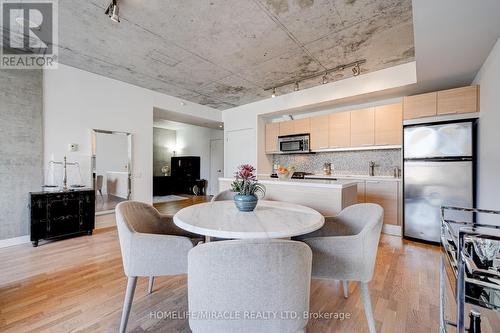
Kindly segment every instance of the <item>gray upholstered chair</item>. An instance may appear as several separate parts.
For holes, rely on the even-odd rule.
[[[213,313],[218,314],[230,314],[234,317],[228,321],[220,318],[190,317],[188,322],[193,333],[256,332],[304,332],[308,321],[302,314],[309,311],[309,301],[312,251],[304,243],[286,240],[236,240],[202,244],[192,249],[188,256],[188,298],[189,310],[191,314]],[[253,319],[245,317],[245,313],[254,314],[277,313],[277,318],[261,319]],[[297,318],[285,317],[286,312],[298,314]]]
[[[184,274],[187,272],[187,256],[189,251],[200,236],[186,232],[173,224],[171,216],[162,215],[152,206],[145,203],[129,201],[117,204],[116,209],[116,219],[124,270],[128,280],[120,327],[120,332],[125,332],[137,281],[137,277],[149,277],[148,293],[151,293],[153,285],[153,276]]]
[[[213,197],[211,201],[214,202],[214,201],[233,200],[235,195],[237,194],[237,193],[230,190],[224,190]]]
[[[383,223],[383,208],[376,204],[365,203],[353,205],[346,208],[335,217],[327,218],[323,227],[315,232],[298,237],[312,248],[313,253],[312,278],[322,278],[342,280],[344,288],[344,297],[348,298],[348,281],[355,281],[359,282],[369,329],[371,333],[376,332],[371,303],[368,282],[372,280],[379,240]]]

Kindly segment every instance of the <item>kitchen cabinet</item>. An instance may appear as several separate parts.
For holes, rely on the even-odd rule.
[[[281,122],[279,124],[279,135],[281,136],[288,135],[301,134],[305,134],[310,133],[310,118],[305,118],[301,119],[298,119],[289,121]]]
[[[395,104],[387,105],[375,107],[375,145],[400,145],[402,142],[402,105],[400,102]]]
[[[351,118],[351,112],[338,112],[329,115],[329,148],[342,148],[350,146]]]
[[[384,210],[384,224],[401,225],[399,218],[398,207],[399,186],[398,182],[392,181],[378,181],[366,180],[365,191],[365,202],[378,204],[382,206]]]
[[[365,200],[366,185],[365,180],[352,180],[357,182],[357,203],[363,203],[367,202]]]
[[[265,129],[265,149],[266,153],[271,153],[279,151],[278,144],[278,137],[280,133],[280,123],[276,122],[272,123],[267,123]]]
[[[375,113],[374,108],[368,108],[364,109],[356,110],[350,112],[351,119],[350,134],[350,146],[353,147],[370,146],[374,145],[375,141]]]
[[[437,115],[437,91],[429,93],[411,96],[405,96],[403,99],[403,112],[405,120],[410,119],[433,116]]]
[[[479,86],[475,85],[473,86],[469,86],[453,89],[446,90],[437,92],[437,115],[452,114],[463,113],[478,112],[479,110],[478,100],[479,92]]]
[[[325,149],[329,148],[329,115],[324,115],[322,116],[310,117],[310,147],[312,150],[321,149]]]

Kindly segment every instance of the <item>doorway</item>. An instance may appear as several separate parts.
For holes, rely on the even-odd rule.
[[[208,191],[210,195],[215,195],[219,193],[219,178],[224,177],[224,143],[223,139],[211,139],[210,142],[210,170],[209,189]]]

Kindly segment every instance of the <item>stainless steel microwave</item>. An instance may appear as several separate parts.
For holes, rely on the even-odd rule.
[[[310,152],[310,144],[309,146],[310,138],[310,134],[301,134],[299,135],[294,135],[280,136],[278,137],[279,149],[281,153],[305,153]]]

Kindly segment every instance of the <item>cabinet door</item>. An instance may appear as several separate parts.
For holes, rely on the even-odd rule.
[[[283,122],[279,122],[279,134],[280,136],[289,135],[293,134],[294,130],[294,128],[293,121],[285,121]]]
[[[266,124],[265,133],[266,136],[265,141],[265,147],[266,153],[278,152],[278,137],[280,133],[280,123],[275,122],[277,123],[268,123]]]
[[[341,148],[350,146],[351,117],[351,112],[340,112],[338,113],[334,113],[329,115],[329,148]]]
[[[364,180],[357,180],[357,202],[360,203],[365,203],[366,201],[365,197],[366,185]]]
[[[319,149],[325,149],[329,147],[329,118],[328,114],[323,116],[318,116],[310,118],[310,130],[311,148],[312,150]]]
[[[429,93],[411,96],[407,96],[403,98],[403,105],[404,119],[412,119],[437,115],[437,94],[438,93],[434,92]]]
[[[303,119],[297,119],[292,121],[293,127],[293,133],[291,134],[306,134],[310,133],[310,118],[305,118]]]
[[[359,110],[351,111],[351,147],[369,146],[374,145],[375,140],[374,136],[375,129],[374,108],[368,108]]]
[[[402,143],[402,106],[400,102],[396,104],[381,106],[375,108],[375,145],[398,145]]]
[[[437,92],[437,114],[448,114],[465,113],[476,112],[479,110],[478,103],[478,86],[468,86],[459,88],[441,91]]]
[[[366,186],[365,199],[367,203],[374,203],[378,204],[382,206],[384,210],[384,224],[400,225],[398,217],[398,182],[394,181],[376,181],[366,180]]]

